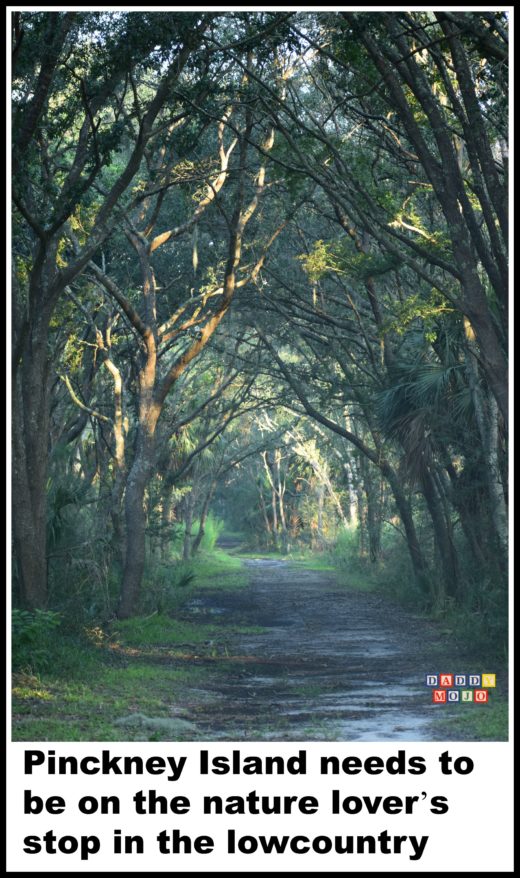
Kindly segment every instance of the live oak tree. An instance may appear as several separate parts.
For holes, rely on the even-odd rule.
[[[478,40],[470,38],[464,61],[456,31],[450,44],[459,62],[440,51],[442,28],[432,16],[402,21],[412,45],[405,51],[404,38],[399,37],[404,62],[398,65],[395,53],[399,16],[362,16],[347,16],[350,26],[370,50],[364,59],[346,38],[352,32],[335,16],[317,23],[318,35],[308,42],[325,57],[313,74],[313,83],[320,91],[320,105],[297,84],[288,86],[289,100],[274,102],[272,111],[290,148],[280,159],[304,170],[326,193],[339,224],[351,241],[350,249],[342,240],[315,250],[309,262],[310,273],[329,270],[363,282],[379,342],[370,342],[373,332],[358,294],[349,298],[364,339],[376,383],[382,388],[400,380],[392,338],[401,321],[448,312],[462,316],[466,340],[457,342],[467,365],[483,452],[489,481],[490,525],[503,552],[506,544],[504,483],[496,437],[506,430],[504,351],[505,310],[499,305],[496,314],[483,292],[480,264],[486,272],[497,304],[504,299],[504,272],[500,281],[498,266],[504,267],[505,237],[497,241],[498,228],[505,232],[504,160],[495,154],[492,168],[485,160],[491,155],[490,124],[479,153],[469,132],[467,108],[476,104],[469,96],[470,81],[456,64],[469,66],[472,50],[480,61],[479,75],[486,81],[500,75],[481,57]],[[449,517],[441,511],[458,495],[453,490],[457,476],[444,439],[444,459],[440,473],[425,465],[420,475],[421,488],[430,512],[449,593],[456,593],[459,579]],[[426,289],[418,299],[407,292],[399,317],[388,316],[388,281],[395,273],[398,291],[412,270],[418,284],[432,284],[429,303]],[[446,360],[439,342],[432,349],[431,377],[440,381],[461,374],[462,360]],[[399,102],[397,88],[376,88],[378,70],[385,73],[380,86],[387,86],[391,78],[380,57],[392,58],[394,70],[410,67]],[[312,303],[297,306],[322,312],[314,317],[332,327],[325,335],[329,348],[333,325],[348,329],[345,319],[318,305],[316,276]],[[409,414],[425,438],[414,452],[420,456],[431,445],[423,418]],[[485,403],[475,373],[477,356],[491,392]],[[341,100],[340,85],[352,91],[347,113],[354,117],[348,130]],[[459,146],[458,151],[451,146],[448,114],[454,107],[458,114],[455,139]],[[462,277],[462,220],[474,243],[466,248],[466,268]],[[309,395],[299,386],[313,417],[323,417],[323,407],[309,404]],[[427,104],[430,111],[418,125],[417,102]],[[462,211],[449,210],[449,201],[460,193]],[[451,85],[445,70],[452,65],[459,73]],[[483,180],[483,164],[488,169],[488,185],[483,188],[473,182]],[[383,110],[385,103],[393,106],[399,125]],[[475,220],[475,210],[489,217],[484,227]],[[383,373],[377,364],[377,344],[381,344]],[[294,310],[289,303],[283,314],[294,322]],[[328,42],[322,51],[319,37],[320,27]],[[464,173],[464,192],[454,181]],[[484,332],[479,334],[479,308],[483,316]],[[493,209],[488,198],[491,190],[496,194]],[[424,27],[436,38],[426,42]],[[451,172],[453,177],[450,193],[445,192]],[[506,63],[506,51],[500,52],[500,64]],[[359,62],[347,67],[345,58]],[[493,463],[488,457],[491,437]],[[407,442],[409,460],[414,448]],[[368,62],[376,57],[375,71]],[[306,329],[306,346],[312,333]],[[448,85],[453,106],[447,100]],[[365,148],[373,142],[372,154]],[[275,282],[285,284],[279,274]],[[275,308],[281,310],[278,295]]]
[[[128,16],[68,12],[62,13],[15,14],[13,33],[13,117],[14,281],[13,372],[14,382],[13,429],[13,528],[21,593],[25,603],[37,609],[46,606],[46,503],[47,445],[42,439],[49,430],[49,384],[51,380],[47,345],[50,322],[60,298],[111,234],[117,211],[142,161],[147,144],[154,137],[156,120],[208,26],[211,15],[171,16],[165,19],[134,12]],[[154,84],[145,96],[136,94],[130,113],[137,123],[129,129],[125,107],[137,70],[152,63],[157,71]],[[61,259],[67,223],[86,221],[90,229],[80,250],[70,260]],[[115,171],[111,156],[125,143],[126,158]]]
[[[141,229],[129,218],[128,237],[139,259],[142,302],[140,311],[135,308],[117,284],[92,261],[90,268],[96,278],[116,301],[140,338],[142,352],[139,373],[139,411],[133,463],[127,478],[125,495],[126,543],[127,547],[119,613],[124,618],[135,611],[144,566],[145,534],[144,493],[151,476],[154,464],[156,427],[165,401],[171,389],[187,367],[204,349],[224,317],[232,301],[237,283],[244,284],[253,276],[257,264],[239,281],[236,274],[240,268],[245,229],[255,212],[264,191],[265,181],[265,165],[261,164],[254,177],[251,196],[246,191],[247,140],[252,132],[252,124],[246,112],[242,131],[239,135],[238,162],[234,176],[235,191],[229,212],[227,234],[227,250],[222,274],[211,287],[194,296],[181,298],[181,303],[173,312],[166,314],[161,310],[151,254],[180,233],[177,228],[155,234],[160,204],[158,195],[155,202],[149,209],[152,219],[148,221],[143,211]],[[234,142],[226,149],[220,132],[220,166],[217,178],[209,182],[206,201],[213,201],[228,174],[227,165]],[[188,227],[195,221],[193,216],[184,225]],[[161,167],[160,173],[166,174],[168,169]],[[202,201],[195,213],[202,211]],[[161,359],[165,365],[162,370],[159,363]],[[269,133],[267,146],[273,138]]]
[[[171,131],[190,112],[187,106],[171,99],[184,71],[189,69],[188,82],[200,77],[199,91],[207,93],[216,80],[204,75],[208,68],[207,56],[199,50],[214,14],[83,14],[69,13],[16,14],[13,21],[13,162],[16,235],[14,292],[13,369],[15,386],[13,460],[14,499],[13,518],[19,582],[23,601],[34,608],[46,605],[46,500],[47,448],[40,438],[48,433],[50,368],[47,346],[50,322],[60,297],[89,264],[121,221],[121,209],[126,215],[144,199],[130,188],[147,154],[164,131]],[[216,311],[186,361],[204,346],[227,309],[233,291],[235,270],[244,227],[250,215],[241,212],[241,199],[238,195],[229,236],[228,264],[224,281],[223,307]],[[148,311],[151,307],[144,250],[139,230],[131,239],[141,259]],[[147,399],[142,413],[153,431],[154,414]],[[144,395],[148,395],[150,380],[150,369],[142,374]],[[159,208],[164,186],[149,192]],[[151,173],[166,172],[168,159],[151,169]],[[144,324],[140,324],[143,341],[152,359],[150,335],[143,339]],[[169,384],[186,363],[182,360],[170,374]],[[71,236],[71,229],[76,225],[86,234]],[[131,478],[138,494],[143,480]],[[223,60],[217,61],[211,74],[216,75]],[[229,159],[221,155],[221,173]],[[70,237],[81,246],[66,246]]]
[[[404,542],[419,601],[433,605],[504,606],[507,544],[507,14],[483,12],[86,13],[15,13],[13,20],[13,232],[13,463],[14,535],[20,598],[27,607],[45,607],[47,564],[53,580],[67,525],[73,535],[72,509],[79,510],[77,532],[87,521],[82,546],[95,534],[100,566],[123,571],[117,610],[122,617],[137,613],[148,542],[150,564],[168,557],[167,540],[182,529],[186,559],[199,548],[210,508],[225,512],[227,495],[238,508],[228,515],[256,530],[255,540],[285,549],[299,541],[319,548],[355,531],[361,553],[376,568],[384,559],[388,528]]]

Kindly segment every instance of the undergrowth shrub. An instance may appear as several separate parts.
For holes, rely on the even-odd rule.
[[[146,573],[142,591],[140,611],[145,614],[154,612],[167,613],[175,610],[186,596],[186,590],[194,583],[195,575],[189,562],[178,561],[174,563],[155,565]]]
[[[483,571],[467,585],[467,599],[462,607],[453,607],[448,615],[448,619],[458,640],[470,654],[481,660],[498,662],[506,665],[508,653],[508,596],[507,585],[497,577]]]
[[[369,559],[360,557],[358,537],[355,531],[344,529],[338,533],[335,543],[329,553],[332,562],[340,572],[346,585],[365,590],[372,585],[402,605],[419,612],[441,623],[465,653],[499,665],[507,663],[508,613],[508,599],[507,586],[499,571],[476,566],[461,537],[458,533],[457,553],[460,559],[460,581],[461,595],[457,604],[446,595],[442,579],[442,569],[431,542],[422,541],[422,547],[430,569],[430,595],[424,595],[416,585],[406,543],[396,528],[384,523],[382,529],[380,562],[374,565]]]
[[[98,672],[101,659],[99,650],[95,648],[96,641],[89,629],[84,627],[73,632],[67,630],[66,621],[61,614],[48,610],[37,610],[33,612],[15,608],[12,612],[12,671],[27,673],[33,675],[48,674],[68,680],[86,678]]]
[[[61,625],[61,618],[58,613],[46,610],[29,611],[15,608],[12,612],[12,660],[13,670],[24,670],[37,671],[50,669],[53,662],[53,649],[56,639],[55,629]]]
[[[344,528],[340,530],[332,547],[329,551],[329,556],[332,562],[343,575],[346,583],[365,590],[369,587],[380,589],[404,605],[422,608],[424,603],[423,595],[419,592],[414,580],[408,550],[401,535],[391,526],[384,522],[381,534],[381,555],[378,561],[374,562],[360,555],[359,536],[358,531]]]
[[[336,566],[342,570],[348,569],[355,565],[359,565],[361,561],[359,557],[358,542],[358,536],[356,531],[352,529],[342,528],[337,535],[334,543],[329,551],[331,559]]]
[[[204,552],[210,552],[214,549],[218,539],[225,529],[225,522],[210,512],[207,517],[205,525],[205,531],[200,546],[200,550]]]

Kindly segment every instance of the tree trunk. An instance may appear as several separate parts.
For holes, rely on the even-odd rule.
[[[144,506],[145,491],[149,476],[149,470],[146,461],[137,459],[132,467],[127,483],[125,509],[127,540],[127,547],[118,615],[122,620],[135,614],[137,607],[145,561],[145,539],[146,517]]]
[[[278,522],[277,507],[277,503],[276,492],[273,486],[271,489],[271,503],[272,525],[273,539],[276,550],[278,547]]]
[[[371,483],[366,486],[367,516],[367,523],[369,543],[369,549],[370,559],[372,563],[376,563],[380,559],[381,551],[381,519],[379,503],[374,496],[374,485]]]
[[[118,613],[119,618],[123,619],[134,615],[137,609],[145,561],[145,535],[146,529],[145,492],[151,476],[154,460],[154,432],[157,416],[142,416],[136,439],[136,451],[134,461],[127,480],[125,496],[126,554]]]
[[[363,559],[367,556],[366,545],[366,506],[360,481],[356,487],[357,501],[358,538],[359,557]]]
[[[272,526],[269,518],[263,494],[263,488],[261,484],[258,484],[259,500],[265,527],[267,543],[269,544],[271,541]]]
[[[322,482],[319,482],[317,489],[317,531],[318,543],[322,549],[324,541],[323,534],[323,521],[324,499],[324,486]]]
[[[348,510],[348,519],[351,528],[355,530],[358,525],[358,515],[357,494],[355,486],[355,470],[352,460],[345,467],[347,478],[347,483],[349,499]]]
[[[494,532],[494,538],[497,543],[504,568],[507,568],[508,541],[507,508],[501,471],[498,438],[498,406],[495,395],[488,394],[486,398],[479,379],[478,354],[472,328],[466,317],[464,323],[467,350],[466,355],[467,375],[478,428],[484,455],[484,473],[490,502],[491,516],[491,528]]]
[[[124,490],[124,477],[122,471],[116,470],[114,481],[111,493],[111,516],[114,553],[121,562],[126,556],[126,536],[124,526],[123,528],[122,502]]]
[[[423,594],[431,594],[431,589],[427,565],[422,552],[415,527],[411,507],[400,485],[399,479],[393,469],[387,465],[382,470],[383,475],[387,478],[405,531],[407,544],[416,584]]]
[[[171,532],[171,525],[175,518],[174,499],[174,488],[166,484],[162,501],[161,520],[160,542],[161,550],[161,560],[168,559],[168,550],[170,542]]]
[[[48,453],[47,440],[49,433],[49,368],[46,342],[48,322],[47,315],[41,312],[32,333],[27,336],[21,363],[14,386],[13,413],[13,470],[12,481],[14,546],[21,601],[28,609],[44,609],[48,600],[47,585],[46,538],[47,501],[46,493]]]
[[[195,555],[198,551],[205,534],[205,525],[215,491],[217,486],[217,481],[212,482],[212,483],[204,501],[200,516],[199,528],[192,547],[192,555]]]
[[[458,561],[454,545],[446,523],[436,487],[431,473],[427,471],[423,474],[422,487],[432,522],[435,540],[439,552],[443,582],[438,596],[442,603],[445,595],[456,599],[459,594],[459,570]]]
[[[123,385],[121,373],[111,359],[108,353],[110,349],[110,334],[107,328],[107,346],[100,331],[97,334],[97,342],[100,353],[104,356],[104,366],[111,376],[114,390],[114,413],[113,424],[114,446],[114,463],[113,482],[111,492],[111,507],[110,511],[113,531],[113,542],[117,558],[122,561],[126,556],[125,535],[122,519],[122,501],[125,485],[125,437],[123,403]]]
[[[464,479],[464,472],[459,476],[451,459],[447,455],[444,464],[448,482],[448,487],[444,487],[444,491],[453,507],[458,514],[461,526],[471,555],[474,568],[482,575],[484,570],[495,570],[501,567],[501,558],[497,556],[494,535],[489,527],[488,507],[483,489],[468,491],[468,486]],[[473,483],[476,477],[470,472],[469,477]],[[505,572],[507,575],[507,563]]]
[[[183,545],[183,560],[187,561],[191,558],[192,544],[192,527],[193,521],[194,501],[193,490],[191,490],[189,495],[186,498],[184,523],[185,525],[185,529]]]
[[[495,398],[491,397],[489,401],[490,406],[488,440],[487,448],[488,478],[489,491],[491,502],[491,515],[499,545],[499,554],[504,570],[507,570],[508,542],[508,526],[507,509],[499,459],[498,424],[498,412]]]

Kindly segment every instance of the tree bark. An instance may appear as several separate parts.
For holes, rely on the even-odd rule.
[[[150,479],[152,467],[152,445],[144,442],[136,456],[128,477],[125,496],[126,546],[126,553],[118,614],[119,619],[128,618],[134,614],[137,606],[145,562],[145,548],[146,514],[144,505],[146,488]]]
[[[381,554],[381,524],[380,505],[379,500],[374,497],[374,487],[371,481],[367,484],[365,481],[365,489],[367,505],[367,525],[369,541],[369,551],[371,563],[375,563],[379,561]]]
[[[183,560],[187,561],[191,558],[192,550],[192,530],[193,518],[194,504],[193,489],[185,500],[185,515],[184,519],[185,529],[183,545]]]
[[[35,321],[32,332],[26,336],[22,363],[14,382],[13,393],[13,460],[12,483],[13,509],[13,534],[21,601],[29,610],[46,608],[48,599],[47,586],[46,533],[47,503],[46,493],[49,422],[49,367],[46,343],[49,315],[42,310]]]
[[[442,576],[441,586],[438,597],[442,604],[445,595],[456,600],[459,594],[459,579],[460,575],[458,561],[454,545],[444,517],[439,498],[434,481],[430,472],[426,471],[423,476],[422,483],[422,489],[428,508],[433,527],[434,535],[439,552]]]
[[[139,424],[137,433],[134,460],[127,479],[125,496],[126,554],[118,613],[119,618],[127,618],[136,612],[145,562],[145,535],[146,529],[145,492],[151,477],[155,460],[155,431],[161,408],[154,402],[152,392],[155,373],[155,360],[151,353],[140,375],[140,401]]]
[[[205,525],[215,491],[218,483],[214,480],[211,484],[210,488],[206,495],[200,515],[199,528],[196,536],[193,542],[192,549],[192,555],[195,555],[198,551],[205,534]]]
[[[414,575],[415,582],[421,592],[426,595],[431,595],[431,585],[427,565],[419,541],[416,530],[411,507],[401,487],[398,476],[391,467],[385,466],[382,472],[389,484],[405,531],[407,544]]]

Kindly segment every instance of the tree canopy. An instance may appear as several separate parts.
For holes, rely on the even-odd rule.
[[[13,252],[12,257],[13,517],[15,601],[31,610],[80,606],[87,615],[137,614],[153,566],[189,559],[203,544],[206,527],[218,516],[253,545],[288,551],[300,544],[321,552],[335,545],[377,567],[395,559],[418,605],[469,607],[491,631],[505,633],[507,555],[508,115],[508,13],[479,11],[309,12],[195,12],[15,11],[12,21]]]

